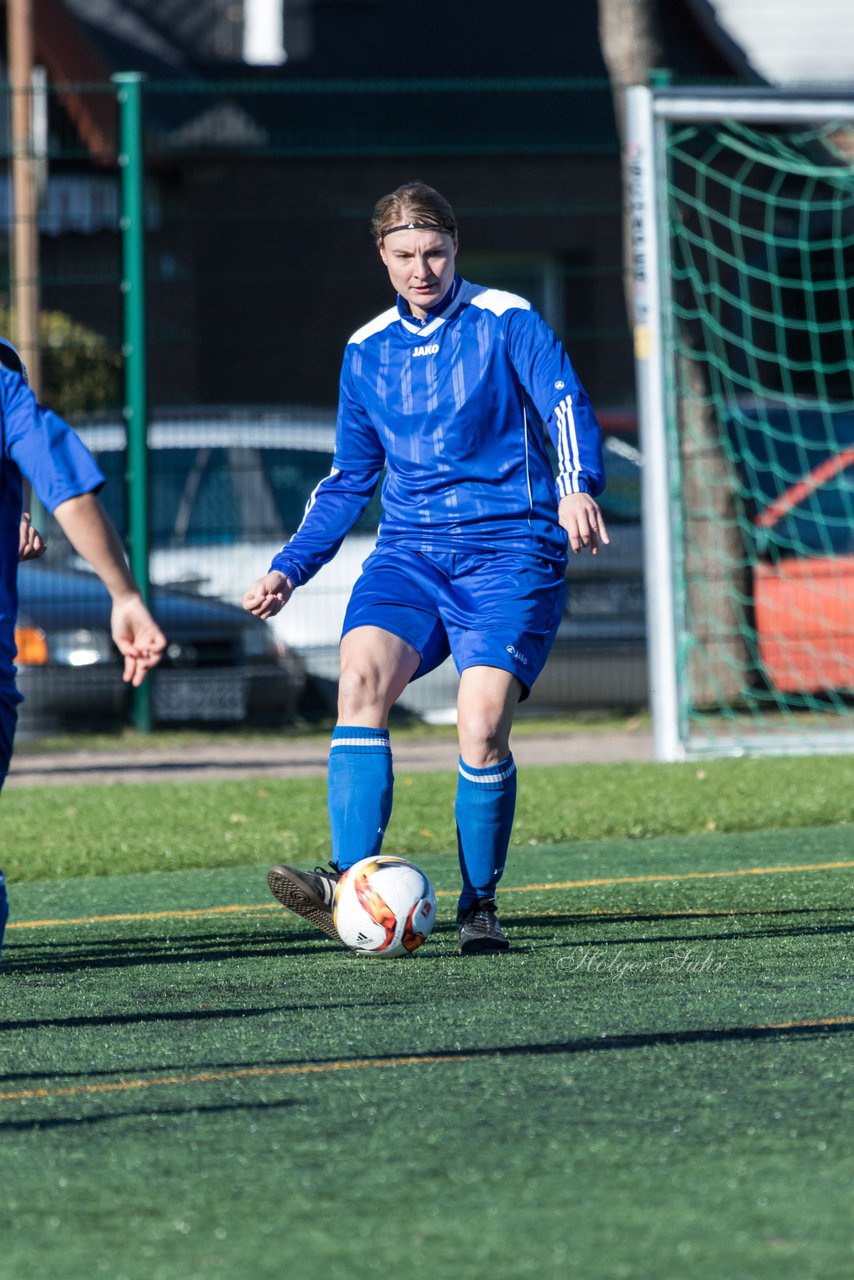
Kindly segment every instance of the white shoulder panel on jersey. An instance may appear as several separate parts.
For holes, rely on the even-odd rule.
[[[400,318],[397,307],[393,306],[357,330],[348,340],[348,345],[361,343],[373,335],[380,332]]]
[[[520,296],[500,290],[486,288],[469,299],[470,304],[500,315],[511,309],[531,310],[531,303]]]

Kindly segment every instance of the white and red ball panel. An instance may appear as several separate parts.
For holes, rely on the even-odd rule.
[[[380,855],[364,859],[350,867],[341,877],[336,888],[333,916],[337,931],[344,944],[360,954],[387,957],[411,954],[426,940],[433,928],[436,911],[435,891],[427,876],[415,865],[402,858]]]

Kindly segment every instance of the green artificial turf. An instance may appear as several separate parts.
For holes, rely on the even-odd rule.
[[[444,1280],[685,1280],[848,1280],[854,1269],[849,1207],[853,1179],[850,934],[854,829],[825,827],[513,846],[501,895],[502,917],[515,945],[507,956],[460,959],[453,950],[455,859],[448,851],[418,855],[440,892],[438,929],[416,956],[397,961],[363,960],[343,951],[279,908],[267,895],[263,865],[35,882],[15,886],[5,974],[0,979],[0,1141],[4,1194],[0,1276],[127,1280],[354,1280],[420,1274]]]
[[[312,864],[329,858],[325,778],[12,789],[3,795],[0,810],[4,870],[15,881],[94,874],[107,875],[132,871],[224,866],[286,860]],[[720,760],[684,765],[630,764],[556,766],[521,771],[513,840],[516,847],[558,841],[742,831],[851,823],[854,788],[854,756]],[[417,857],[455,847],[454,808],[456,774],[401,773],[397,775],[394,810],[384,851]]]
[[[374,963],[347,955],[279,908],[266,892],[265,871],[271,860],[322,861],[328,854],[324,779],[12,789],[0,801],[0,824],[12,909],[0,995],[0,1133],[5,1188],[0,1277],[259,1280],[354,1280],[412,1269],[445,1280],[755,1278],[849,1280],[854,1264],[848,1220],[852,1175],[850,934],[854,828],[851,824],[852,757],[528,769],[521,774],[518,815],[500,905],[515,946],[508,956],[462,960],[453,953],[453,776],[400,773],[386,849],[416,858],[440,889],[440,923],[414,959]]]

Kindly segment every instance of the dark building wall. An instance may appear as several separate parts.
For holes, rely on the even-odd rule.
[[[456,207],[461,227],[460,270],[478,282],[508,288],[532,298],[564,339],[581,376],[597,401],[623,405],[632,399],[632,362],[622,294],[620,173],[616,158],[420,158],[416,161],[382,159],[194,162],[164,180],[172,189],[162,228],[151,238],[149,250],[152,398],[154,403],[223,402],[333,404],[343,345],[354,330],[393,302],[387,278],[368,233],[368,221],[375,199],[401,182],[417,176],[441,189]]]
[[[234,78],[239,41],[228,54],[211,43],[222,22],[237,30],[239,7],[220,0],[131,0],[134,21],[151,34],[143,44],[157,79],[156,50],[167,48],[159,78],[170,77],[176,92],[146,94],[146,118],[151,150],[149,182],[156,187],[163,218],[148,234],[152,403],[157,404],[228,401],[331,403],[343,344],[351,331],[390,302],[388,286],[364,227],[375,197],[412,175],[422,177],[444,190],[458,210],[463,228],[460,269],[472,278],[530,295],[564,339],[597,404],[627,405],[633,398],[633,363],[624,307],[618,147],[608,87],[562,95],[557,103],[535,94],[407,94],[398,87],[383,95],[237,94],[217,77]],[[295,0],[304,41],[284,68],[240,68],[240,77],[288,82],[348,77],[355,84],[380,76],[397,87],[420,77],[443,81],[496,77],[607,78],[599,44],[597,0],[547,0],[524,11],[501,0],[489,7],[438,0],[424,14],[390,0]],[[119,236],[70,234],[44,242],[45,305],[60,307],[118,343],[121,327]],[[682,0],[655,0],[665,59],[677,74],[726,75],[727,64]],[[109,68],[137,65],[123,0],[71,1],[68,6]],[[266,156],[221,145],[219,159],[199,159],[205,148],[215,154],[222,120],[215,108],[236,99],[236,109],[265,140]],[[208,98],[180,89],[184,78],[204,74],[214,77]],[[175,141],[187,127],[195,140],[179,159]],[[442,159],[423,154],[441,138]],[[341,159],[360,146],[375,156]],[[308,159],[312,145],[329,156]],[[286,1],[286,28],[294,13]]]
[[[597,404],[628,405],[633,400],[633,364],[622,289],[621,200],[618,143],[598,37],[596,0],[570,5],[549,0],[525,13],[504,2],[491,7],[487,22],[481,7],[437,0],[426,16],[388,0],[313,0],[309,55],[278,69],[242,69],[249,80],[314,81],[318,77],[436,79],[545,76],[597,78],[601,87],[547,98],[537,94],[378,94],[244,94],[223,83],[204,97],[192,91],[146,93],[150,185],[156,186],[162,219],[148,234],[150,372],[152,405],[229,402],[332,404],[343,345],[353,330],[392,301],[365,226],[376,196],[415,175],[441,188],[457,208],[462,225],[461,269],[468,277],[528,295],[558,331]],[[112,338],[120,330],[121,298],[110,294],[118,277],[119,237],[60,237],[47,252],[53,276],[45,297]],[[220,2],[171,0],[150,7],[134,0],[134,11],[155,26],[164,12],[184,15],[167,26],[196,75],[205,68],[204,49],[190,38],[203,9],[220,12]],[[227,105],[266,141],[256,149],[218,145],[219,108]],[[110,30],[102,54],[116,54],[117,23]],[[97,38],[97,24],[87,8],[89,37]],[[102,0],[100,10],[121,9],[118,0]],[[342,158],[360,147],[371,154]]]

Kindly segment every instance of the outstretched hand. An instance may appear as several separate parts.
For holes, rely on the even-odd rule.
[[[19,533],[19,561],[27,561],[39,558],[47,549],[46,541],[32,523],[29,512],[24,512],[21,517]]]
[[[597,555],[600,545],[608,545],[610,541],[601,510],[591,495],[584,492],[566,495],[560,501],[558,511],[560,525],[567,531],[570,548],[575,555],[588,546],[593,555]]]
[[[242,602],[244,609],[262,619],[269,619],[278,614],[288,601],[294,589],[293,585],[285,575],[278,571],[273,570],[254,582],[244,595]]]
[[[132,596],[119,603],[115,603],[112,610],[111,625],[113,640],[124,658],[123,680],[137,688],[142,684],[148,671],[158,664],[167,646],[167,641],[154,619],[139,596]]]

